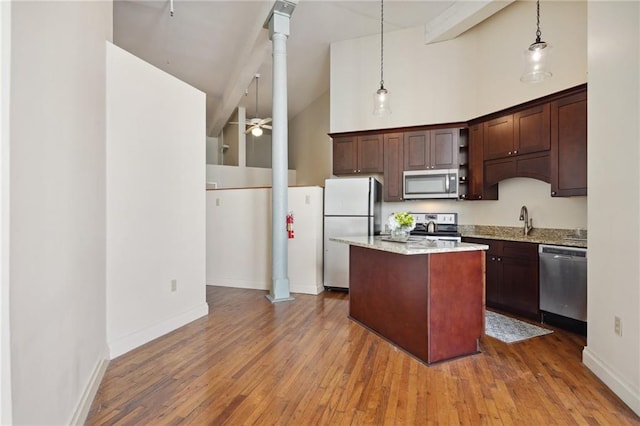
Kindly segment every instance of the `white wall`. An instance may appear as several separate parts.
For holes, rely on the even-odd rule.
[[[424,35],[422,27],[392,32],[385,34],[384,76],[386,88],[391,92],[392,116],[382,118],[373,116],[373,94],[379,86],[380,70],[379,35],[332,43],[331,48],[331,132],[337,132],[464,121],[586,82],[586,2],[541,2],[541,25],[544,39],[554,46],[551,68],[554,74],[553,79],[538,85],[524,85],[519,80],[522,70],[522,52],[535,40],[535,2],[519,1],[513,3],[484,22],[453,40],[427,45],[423,43]]]
[[[329,91],[312,102],[312,104],[289,121],[289,131],[290,167],[296,169],[297,182],[301,185],[324,185],[324,180],[332,174],[332,139],[328,136],[329,130],[329,122],[330,100]]]
[[[589,2],[589,115],[588,119],[589,195],[588,344],[583,353],[584,362],[640,416],[640,263],[640,168],[640,125],[638,119],[640,112],[640,2]],[[614,319],[617,315],[622,321],[622,337],[614,334]],[[621,225],[616,232],[612,232],[612,223]]]
[[[249,133],[245,137],[246,167],[266,168],[271,169],[272,161],[272,136],[270,131],[265,130],[261,136],[256,137]]]
[[[251,167],[243,167],[220,165],[207,165],[206,170],[206,180],[208,187],[212,187],[214,182],[219,188],[269,187],[272,185],[272,170],[270,169]],[[288,184],[291,186],[297,184],[296,174],[296,170],[288,170]]]
[[[9,285],[10,281],[9,272],[9,170],[10,104],[11,12],[11,2],[0,2],[0,93],[3,93],[0,97],[0,424],[12,424],[12,416],[10,342],[10,300]]]
[[[105,41],[112,39],[112,2],[13,2],[11,20],[10,189],[9,218],[12,392],[14,424],[67,424],[83,420],[78,408],[92,396],[84,393],[96,378],[106,356],[105,289]],[[6,194],[3,189],[3,215],[5,211]]]
[[[107,47],[107,337],[111,357],[117,356],[206,314],[208,309],[205,299],[205,193],[203,186],[205,179],[205,94],[113,45]],[[177,291],[171,292],[171,280],[177,280]]]
[[[223,190],[207,191],[207,285],[213,285],[268,290],[272,286],[271,272],[271,188],[248,188]],[[295,238],[288,240],[288,258],[290,291],[294,293],[317,294],[323,290],[322,277],[323,236],[322,232],[323,206],[323,190],[319,187],[289,187],[288,192],[289,210],[293,211],[295,220],[294,227]]]
[[[245,133],[246,111],[245,107],[238,107],[228,122],[233,122],[236,124],[226,124],[222,131],[222,135],[224,143],[227,147],[224,152],[222,164],[227,165],[243,167],[247,165],[246,158],[246,140],[247,138]]]
[[[206,164],[219,164],[219,158],[221,158],[220,142],[218,137],[206,137]]]

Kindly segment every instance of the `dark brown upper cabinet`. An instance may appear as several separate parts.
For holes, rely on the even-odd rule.
[[[514,149],[512,155],[525,154],[550,150],[550,105],[546,103],[515,113],[514,116]]]
[[[407,132],[404,133],[404,170],[448,169],[454,168],[458,168],[458,152],[459,128],[444,128],[446,129],[426,130]]]
[[[485,160],[490,160],[531,153],[550,150],[550,105],[546,103],[493,119],[484,123],[484,154]]]
[[[383,187],[384,201],[402,201],[403,197],[403,133],[384,134],[384,183]]]
[[[507,157],[512,154],[514,141],[513,128],[513,114],[502,116],[484,123],[484,159],[488,160]]]
[[[587,195],[587,95],[586,91],[550,103],[551,115],[551,196],[568,196]]]
[[[468,144],[468,160],[469,158],[467,182],[468,187],[465,199],[472,200],[498,200],[498,189],[497,185],[489,186],[485,185],[484,172],[484,157],[483,142],[484,138],[483,123],[472,125],[469,129]]]
[[[382,173],[384,168],[384,159],[383,136],[374,134],[361,136],[353,135],[333,138],[333,174],[338,175],[367,173]]]

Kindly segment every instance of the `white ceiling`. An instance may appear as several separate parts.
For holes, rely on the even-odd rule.
[[[144,0],[140,1],[116,0],[114,4],[114,43],[133,54],[195,87],[207,94],[207,134],[216,136],[238,104],[247,107],[247,117],[255,117],[255,74],[260,73],[258,112],[261,117],[271,116],[271,45],[263,25],[274,1],[173,0],[174,16],[170,16],[170,0]],[[288,110],[290,119],[329,89],[329,45],[333,42],[380,33],[380,2],[367,0],[349,1],[324,1],[300,0],[296,6],[291,19],[291,32],[287,44],[288,78]],[[439,22],[439,26],[452,27],[452,16],[456,10],[460,16],[461,5],[472,5],[473,11],[464,12],[467,18],[472,14],[478,15],[478,5],[502,4],[497,10],[509,4],[510,0],[461,2],[447,1],[416,1],[386,0],[385,5],[385,32]]]

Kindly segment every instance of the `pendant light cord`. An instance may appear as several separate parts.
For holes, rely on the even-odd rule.
[[[541,39],[540,22],[540,2],[541,1],[537,0],[537,24],[536,39],[536,43],[541,43]]]
[[[383,69],[384,41],[383,43],[384,35],[384,23],[383,25],[384,19],[384,0],[381,0],[381,39],[380,37],[381,43],[381,47],[380,45],[381,53],[381,75],[380,86],[382,90],[384,88]]]

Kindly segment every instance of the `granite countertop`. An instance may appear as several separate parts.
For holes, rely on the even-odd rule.
[[[423,237],[415,236],[411,236],[407,242],[385,241],[388,237],[382,236],[363,236],[361,237],[336,237],[330,238],[330,240],[351,245],[399,254],[406,255],[413,255],[443,253],[469,251],[487,250],[489,247],[483,244],[461,243],[451,241],[429,240]]]
[[[527,236],[523,235],[522,227],[489,226],[483,225],[459,225],[459,231],[463,237],[467,237],[487,239],[495,239],[513,241],[527,242],[539,244],[545,244],[569,246],[587,248],[587,237],[586,230],[561,229],[545,228],[533,228]]]

